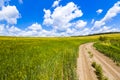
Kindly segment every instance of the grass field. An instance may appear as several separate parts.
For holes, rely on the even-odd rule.
[[[77,80],[76,71],[76,63],[78,55],[78,49],[79,45],[87,42],[91,42],[98,41],[98,37],[100,36],[89,36],[85,37],[77,37],[59,38],[33,38],[11,37],[0,37],[0,80]],[[120,36],[120,35],[115,36],[113,35],[115,37]],[[107,35],[108,37],[111,36],[111,35]]]
[[[75,80],[77,79],[76,74],[76,61],[78,54],[78,46],[83,43],[95,40],[94,36],[90,41],[87,37],[86,39],[82,38],[24,38],[6,37],[1,37],[0,40],[0,80]]]
[[[101,40],[93,45],[97,48],[96,49],[103,53],[107,56],[111,58],[112,60],[118,64],[120,64],[120,36],[116,36],[116,38],[114,35],[114,39],[112,35],[111,37],[109,36],[102,36],[100,37],[104,39],[99,39]]]

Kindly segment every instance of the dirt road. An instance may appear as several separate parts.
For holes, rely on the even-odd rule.
[[[109,80],[120,80],[120,67],[116,66],[116,65],[112,60],[105,56],[101,53],[94,49],[96,48],[93,47],[93,43],[88,43],[81,45],[79,48],[79,56],[77,60],[77,72],[79,80],[97,80],[97,77],[95,73],[94,74],[94,70],[91,65],[91,64],[94,60],[97,64],[100,64],[103,70],[103,75],[107,77],[108,79]],[[91,59],[90,56],[88,53],[89,52],[94,55],[93,56]]]

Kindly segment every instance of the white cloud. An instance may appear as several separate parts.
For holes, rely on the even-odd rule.
[[[9,3],[10,0],[0,0],[0,9],[1,7],[0,12],[0,35],[13,35],[13,36],[18,34],[18,33],[22,31],[18,28],[13,25],[16,24],[17,24],[17,19],[20,18],[20,14],[16,7],[17,6],[10,6]]]
[[[94,26],[93,25],[92,30],[95,29],[99,28],[104,25],[105,25],[105,22],[101,20],[102,21],[95,21]]]
[[[117,16],[118,13],[120,13],[120,1],[116,2],[118,3],[115,3],[113,7],[109,9],[107,13],[103,19],[101,20],[106,21],[116,16]]]
[[[70,2],[64,6],[60,5],[62,6],[57,6],[53,11],[52,13],[52,11],[48,9],[49,10],[44,9],[44,13],[45,12],[43,24],[47,26],[51,26],[53,28],[52,31],[52,35],[57,36],[65,36],[76,35],[81,33],[82,32],[78,30],[80,30],[86,26],[87,24],[88,23],[84,21],[79,19],[75,21],[74,20],[74,19],[79,18],[84,14],[82,12],[77,5],[72,2]]]
[[[88,35],[90,33],[90,29],[85,27],[86,28],[84,28],[80,30],[74,28],[69,30],[68,32],[65,32],[65,36],[73,36],[84,35]]]
[[[5,25],[4,24],[0,24],[0,34],[3,34],[5,29],[4,27]]]
[[[1,24],[0,27],[0,35],[5,35],[9,36],[7,35],[11,36],[15,36],[19,34],[22,30],[14,26],[11,26],[11,27],[8,25]]]
[[[90,34],[90,29],[89,28],[85,28],[81,31],[80,35],[86,35]]]
[[[44,9],[45,14],[44,17],[44,23],[43,24],[48,26],[54,23],[53,22],[53,21],[51,17],[51,11],[49,10]]]
[[[18,36],[19,32],[20,34],[22,30],[14,26],[11,26],[11,28],[8,24],[6,27],[6,31],[5,32],[7,36]]]
[[[118,1],[118,2],[114,4],[114,6],[109,9],[104,17],[105,18],[103,18],[99,21],[95,21],[94,25],[92,29],[97,28],[98,28],[105,25],[106,24],[106,20],[107,21],[118,15],[119,12],[120,14],[120,1]]]
[[[40,31],[37,29],[34,30],[34,28],[35,26],[32,27],[32,31],[31,29],[28,29],[29,27],[25,30],[22,30],[14,26],[11,26],[11,27],[7,25],[5,27],[4,23],[3,25],[0,25],[0,35],[16,36],[39,36],[44,37],[49,36],[53,37],[51,36],[68,36],[83,35],[87,35],[91,33],[91,34],[94,33],[110,32],[120,31],[120,29],[118,29],[110,27],[104,26],[105,27],[98,29],[100,30],[95,30],[91,31],[90,28],[86,28],[86,27],[80,30],[74,29],[76,28],[70,28],[72,29],[68,28],[66,32],[61,32],[61,33],[53,31],[55,30],[48,31],[44,29],[41,29]],[[31,26],[35,24],[37,23],[32,24]],[[38,25],[40,25],[39,23]]]
[[[75,27],[78,29],[80,29],[86,26],[87,24],[88,23],[82,20],[80,20],[75,23]]]
[[[0,21],[5,21],[8,23],[6,24],[0,24],[0,35],[20,36],[39,36],[43,37],[50,36],[69,36],[82,35],[86,35],[92,33],[106,32],[115,31],[120,31],[120,29],[110,27],[106,26],[105,26],[107,21],[111,19],[116,16],[117,16],[118,13],[120,13],[120,1],[119,1],[111,8],[108,11],[104,17],[104,18],[99,21],[94,21],[96,20],[92,19],[91,24],[93,24],[95,25],[91,28],[85,27],[87,24],[87,22],[82,20],[80,20],[80,18],[83,14],[82,12],[77,5],[72,2],[70,2],[64,6],[60,5],[59,4],[60,0],[56,0],[58,1],[55,1],[53,5],[52,4],[53,10],[47,9],[49,10],[44,9],[45,15],[44,13],[44,18],[43,25],[42,25],[38,23],[34,23],[23,30],[13,25],[17,23],[17,19],[21,16],[19,16],[20,14],[16,7],[17,6],[13,6],[7,5],[9,6],[4,6],[4,4],[2,4],[2,9],[0,11]],[[50,30],[46,30],[48,29],[43,28],[43,26],[53,28]],[[97,11],[100,13],[102,13],[102,11]]]
[[[22,4],[23,4],[23,0],[19,0],[19,3]]]
[[[12,33],[16,33],[21,32],[21,29],[18,28],[14,26],[10,27],[6,27],[8,28],[8,32]]]
[[[84,28],[83,29],[74,31],[73,36],[80,35],[86,35],[90,34],[90,29],[86,27]]]
[[[25,30],[20,30],[22,31],[18,33],[18,36],[42,36],[40,37],[44,36],[42,37],[47,36],[52,36],[52,31],[48,31],[44,29],[43,30],[41,25],[37,23],[33,23],[30,27],[29,25]]]
[[[60,4],[58,3],[62,0],[58,0],[54,1],[54,2],[52,6],[52,7],[56,7]]]
[[[34,31],[38,31],[42,30],[42,26],[40,24],[36,23],[33,24],[26,29]]]
[[[13,25],[17,23],[17,19],[21,16],[19,16],[20,14],[16,7],[17,6],[12,6],[8,5],[6,6],[2,6],[2,9],[0,11],[0,21],[5,21],[8,23],[4,25],[0,25],[0,33],[1,31],[0,35],[4,35],[17,36],[64,36],[75,35],[75,33],[79,33],[78,29],[83,27],[86,26],[87,22],[86,22],[82,20],[80,20],[74,21],[74,19],[81,17],[83,14],[81,10],[79,9],[77,5],[72,2],[69,2],[67,5],[63,6],[59,6],[59,4],[60,0],[58,0],[58,4],[54,3],[54,7],[55,9],[53,11],[44,9],[44,13],[45,12],[43,24],[46,26],[48,26],[52,27],[52,30],[48,31],[48,30],[42,28],[41,24],[35,23],[33,23],[30,27],[29,25],[26,29],[22,30],[19,28]],[[9,24],[11,25],[13,26],[9,26]],[[72,21],[74,22],[71,22]]]
[[[17,6],[8,6],[10,5],[6,6],[7,7],[3,6],[2,9],[1,11],[0,9],[0,21],[7,21],[8,24],[16,24],[17,23],[17,19],[21,16],[19,16],[20,14],[16,7]]]
[[[102,9],[98,9],[96,12],[99,14],[100,14],[104,11]]]
[[[59,31],[66,31],[68,27],[69,28],[74,24],[69,21],[71,21],[78,17],[81,17],[83,14],[81,10],[78,10],[80,9],[76,6],[78,5],[76,5],[72,2],[69,2],[67,5],[63,6],[59,6],[55,8],[53,12],[49,11],[51,10],[45,10],[44,8],[45,15],[44,16],[44,20],[43,24],[48,26],[52,26],[54,30]]]
[[[72,29],[68,28],[66,32],[68,34],[73,34],[75,31],[75,29]]]
[[[42,37],[49,36],[55,36],[56,33],[53,31],[48,31],[44,29],[43,30],[41,25],[37,23],[33,23],[32,25],[27,27],[26,29],[22,30],[20,28],[13,26],[6,25],[2,24],[0,24],[0,35],[14,36],[42,36],[40,37],[44,36]]]
[[[103,27],[96,31],[94,32],[97,33],[109,32],[110,28],[111,27],[104,26]]]
[[[36,31],[32,31],[26,30],[28,31],[23,31],[17,35],[21,36],[38,36],[38,32]]]
[[[99,33],[112,32],[120,32],[120,29],[118,28],[113,28],[109,26],[105,26],[101,27],[101,28],[97,30],[92,30],[94,31],[90,32],[91,34],[95,33]]]

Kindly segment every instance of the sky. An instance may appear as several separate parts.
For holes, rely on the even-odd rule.
[[[0,36],[38,36],[42,37],[62,36],[72,36],[85,35],[98,33],[111,32],[120,32],[120,0],[0,0]]]

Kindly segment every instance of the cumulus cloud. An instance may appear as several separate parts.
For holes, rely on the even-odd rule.
[[[24,30],[23,30],[17,35],[20,36],[39,36],[43,37],[50,36],[56,36],[54,31],[50,31],[43,29],[41,28],[43,27],[40,28],[41,25],[37,23],[38,24],[34,23],[32,25],[28,27]]]
[[[52,7],[56,7],[60,4],[58,3],[62,0],[58,0],[54,1],[54,2],[52,6]]]
[[[17,6],[10,6],[9,3],[10,0],[0,0],[0,9],[1,7],[0,12],[0,35],[14,35],[20,32],[21,30],[18,28],[13,25],[16,24],[17,24],[17,19],[20,18],[20,14],[16,7]]]
[[[8,28],[8,32],[13,33],[17,33],[21,31],[22,30],[14,26],[9,27],[8,25],[7,30]]]
[[[113,7],[109,9],[107,13],[103,19],[101,20],[106,21],[116,16],[117,16],[118,13],[120,13],[120,1],[116,2],[118,3],[115,3]]]
[[[48,33],[47,31],[42,29],[41,25],[37,23],[33,23],[32,25],[27,27],[26,29],[22,30],[20,28],[13,26],[6,25],[2,24],[0,26],[0,35],[4,35],[15,36],[42,36],[42,33],[47,33],[45,35],[49,34]]]
[[[6,24],[1,24],[0,27],[0,35],[6,35],[15,36],[19,34],[22,30],[14,26],[4,25]]]
[[[26,29],[34,31],[38,31],[42,30],[42,26],[40,24],[36,23],[33,24]]]
[[[116,16],[117,16],[118,13],[120,13],[120,1],[118,1],[118,2],[114,4],[114,6],[109,9],[104,17],[105,18],[103,18],[99,21],[95,21],[94,25],[92,29],[97,28],[98,28],[105,25],[107,23],[105,22],[111,19]]]
[[[22,30],[17,27],[13,26],[6,25],[5,28],[7,30],[3,31],[7,34],[5,35],[14,36],[18,36],[18,35]]]
[[[78,29],[82,28],[87,25],[87,22],[86,22],[82,20],[73,21],[75,20],[73,19],[80,18],[83,14],[82,12],[77,5],[72,2],[67,3],[65,6],[59,6],[59,4],[60,0],[58,0],[53,3],[52,7],[54,7],[54,10],[53,11],[48,9],[49,10],[44,9],[45,15],[44,13],[44,18],[43,25],[37,23],[33,23],[32,25],[27,27],[26,29],[22,30],[19,28],[14,26],[14,24],[17,24],[17,19],[20,18],[20,14],[16,7],[17,6],[12,6],[8,5],[6,6],[2,6],[2,9],[0,11],[0,21],[6,21],[7,23],[8,24],[2,25],[0,25],[0,31],[1,31],[0,35],[3,34],[7,35],[22,36],[65,36],[72,35],[73,33],[73,36],[75,32],[79,32]],[[48,26],[53,28],[49,31],[45,29],[42,28],[42,26]],[[8,26],[11,25],[13,26]],[[20,0],[19,1],[20,3]],[[22,3],[22,0],[21,1]]]
[[[53,9],[53,13],[52,11],[48,9],[49,10],[44,9],[43,11],[45,12],[43,24],[45,26],[51,27],[53,28],[49,31],[45,29],[42,28],[42,25],[38,24],[39,23],[34,23],[30,26],[29,26],[24,30],[23,30],[17,35],[24,36],[66,36],[75,35],[79,33],[80,35],[80,32],[78,30],[82,28],[87,25],[87,22],[83,21],[84,20],[79,20],[71,22],[73,20],[82,16],[83,14],[82,12],[73,2],[69,2],[67,5],[63,6],[56,6],[54,10]]]
[[[82,20],[80,20],[75,23],[75,27],[78,29],[80,29],[86,26],[87,24],[88,23]]]
[[[116,31],[120,31],[120,29],[109,27],[111,26],[105,26],[107,21],[111,19],[116,16],[117,16],[118,13],[120,13],[120,1],[114,4],[114,6],[110,8],[106,14],[101,20],[97,21],[96,21],[93,19],[92,18],[91,24],[95,24],[94,25],[92,28],[88,27],[86,27],[88,23],[85,21],[80,19],[83,15],[83,13],[75,3],[71,2],[70,2],[63,6],[59,4],[61,0],[55,0],[52,6],[53,9],[45,9],[43,10],[45,14],[44,13],[44,17],[43,24],[40,24],[36,22],[24,29],[23,30],[13,25],[16,24],[17,24],[17,19],[20,18],[20,14],[16,7],[17,6],[9,6],[11,5],[4,6],[4,2],[2,3],[0,3],[1,8],[0,13],[0,21],[4,22],[5,20],[6,22],[6,24],[4,24],[0,23],[0,35],[20,36],[39,36],[43,37],[50,36],[69,36],[82,35],[86,35],[94,33],[105,32]],[[98,9],[100,10],[97,10],[97,13],[102,13],[102,10]],[[52,30],[48,30],[44,27],[50,27],[51,29]],[[99,29],[94,29],[97,28]]]
[[[66,36],[75,36],[82,35],[86,35],[90,34],[90,28],[85,27],[81,29],[76,29],[74,28],[69,31],[71,32],[66,34],[65,32]]]
[[[16,24],[17,23],[17,19],[21,17],[19,16],[20,14],[16,7],[17,6],[8,6],[10,5],[6,6],[7,7],[3,6],[2,9],[1,11],[0,9],[0,21],[5,21],[9,24]]]
[[[98,9],[96,12],[99,14],[100,14],[104,11],[102,9]]]
[[[49,10],[44,9],[44,13],[45,12],[43,24],[47,26],[52,26],[54,30],[59,31],[65,31],[69,28],[74,24],[76,23],[75,22],[73,23],[69,21],[75,20],[74,19],[82,16],[83,15],[82,11],[78,8],[79,7],[72,2],[70,2],[64,6],[59,6],[55,8],[53,12],[50,11],[52,10],[47,9]],[[82,23],[83,25],[82,21],[78,21],[80,22],[76,22],[77,24],[77,28],[79,26],[83,27]],[[81,26],[80,24],[81,22]]]
[[[48,26],[54,23],[53,22],[51,15],[51,11],[49,10],[44,9],[45,15],[44,16],[44,20],[43,24]]]

